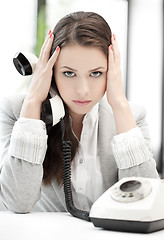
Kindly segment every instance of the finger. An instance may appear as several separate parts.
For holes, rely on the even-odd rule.
[[[52,45],[54,38],[54,36],[55,35],[51,34],[48,40],[46,45],[45,46],[42,56],[42,62],[43,64],[47,64],[47,63],[49,59],[50,53],[51,47],[52,49]]]
[[[52,69],[59,55],[60,51],[60,47],[58,46],[57,45],[56,49],[53,54],[49,60],[47,65],[49,66],[46,66]]]
[[[116,38],[117,37],[113,34],[112,38],[110,39],[112,40],[113,52],[115,64],[118,66],[120,66],[120,53],[118,45]]]
[[[47,45],[48,41],[50,38],[52,32],[50,31],[52,30],[50,30],[43,44],[41,49],[39,58],[42,58],[43,56],[44,51]]]
[[[114,61],[113,50],[112,51],[113,48],[111,44],[108,49],[108,71],[110,71],[110,72],[114,70],[115,65]]]

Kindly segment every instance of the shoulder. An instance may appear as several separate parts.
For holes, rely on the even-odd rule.
[[[8,96],[2,97],[0,99],[0,112],[9,117],[14,118],[12,119],[17,120],[19,117],[22,106],[25,96],[24,92],[19,94],[13,94]]]
[[[131,110],[136,121],[136,122],[140,122],[141,120],[145,118],[146,114],[146,110],[145,109],[142,105],[137,104],[130,101],[128,101],[129,103],[129,107],[130,105]],[[101,99],[99,107],[100,119],[101,117],[101,113],[104,118],[105,115],[108,116],[108,118],[113,118],[113,113],[112,109],[107,100],[106,95]]]

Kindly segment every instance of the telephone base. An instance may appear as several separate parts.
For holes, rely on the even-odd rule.
[[[159,220],[150,222],[133,221],[121,220],[110,219],[96,218],[91,218],[91,220],[96,228],[97,226],[106,230],[119,231],[125,232],[144,233],[149,233],[164,229],[164,219]]]

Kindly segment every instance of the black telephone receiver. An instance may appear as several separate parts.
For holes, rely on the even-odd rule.
[[[31,75],[34,73],[36,64],[37,64],[38,58],[32,53],[27,52],[25,53],[17,52],[13,59],[13,62],[17,70],[21,75],[26,76]],[[49,101],[51,108],[52,118],[51,125],[53,126],[57,124],[65,115],[65,111],[62,99],[59,96],[53,88],[51,87],[49,92],[51,97],[49,100]]]

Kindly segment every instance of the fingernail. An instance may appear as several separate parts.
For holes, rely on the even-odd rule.
[[[50,39],[52,36],[52,31],[49,36]]]
[[[110,45],[110,49],[112,50],[112,45]]]
[[[52,34],[51,33],[51,30],[49,30],[48,35]]]
[[[56,52],[59,51],[60,47],[58,45],[56,48]]]
[[[116,40],[116,37],[114,33],[113,35],[113,39]]]

